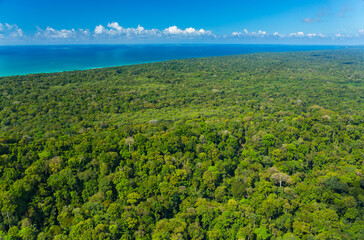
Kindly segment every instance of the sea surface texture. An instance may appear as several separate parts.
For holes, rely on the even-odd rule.
[[[179,59],[231,55],[260,52],[277,52],[333,49],[344,48],[339,46],[311,46],[289,45],[196,45],[184,45],[173,45],[83,45],[19,46],[0,46],[0,76],[22,75],[33,73],[43,73],[67,71],[116,66],[137,64]]]

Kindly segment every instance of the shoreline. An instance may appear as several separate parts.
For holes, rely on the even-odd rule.
[[[292,52],[305,51],[328,50],[362,48],[362,46],[324,45],[287,45],[281,44],[277,45],[267,44],[174,44],[126,45],[128,44],[114,45],[40,45],[0,46],[0,61],[5,63],[3,67],[0,67],[0,77],[25,76],[32,74],[38,74],[55,73],[96,69],[154,63],[175,60],[225,56],[258,53]]]

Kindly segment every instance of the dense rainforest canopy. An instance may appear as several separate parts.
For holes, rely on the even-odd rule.
[[[364,49],[349,49],[307,52],[269,53],[170,61],[158,63],[59,73],[6,77],[0,79],[0,239],[201,239],[364,239]]]

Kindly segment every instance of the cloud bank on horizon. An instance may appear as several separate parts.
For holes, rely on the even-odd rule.
[[[243,43],[249,40],[268,40],[272,43],[279,43],[283,40],[322,40],[330,41],[333,43],[339,43],[343,40],[348,41],[352,40],[358,42],[364,43],[364,29],[358,29],[356,33],[351,34],[343,33],[333,33],[329,34],[319,33],[306,33],[301,31],[289,33],[282,33],[276,32],[270,33],[264,30],[252,31],[245,29],[241,31],[235,31],[230,34],[216,34],[210,30],[198,29],[191,27],[183,29],[176,26],[171,26],[164,29],[151,28],[153,29],[146,29],[142,26],[124,28],[117,22],[112,22],[105,25],[98,25],[93,29],[55,29],[49,26],[44,29],[39,28],[33,33],[25,34],[22,29],[15,24],[0,23],[0,42],[30,43],[53,43],[51,42],[60,43],[96,43],[101,42],[105,43],[109,42],[131,43],[135,41],[151,42],[156,41],[170,42],[181,41],[186,42],[196,40],[212,42],[216,41],[237,42]],[[317,21],[315,20],[306,20],[307,23]]]
[[[128,1],[106,0],[101,1],[93,0],[64,0],[60,1],[38,0],[0,0],[0,45],[23,44],[62,44],[93,43],[207,43],[235,43],[332,44],[364,45],[363,33],[364,25],[364,0],[306,0],[302,1],[282,0],[278,2],[269,0],[253,1],[219,0],[197,1],[193,0],[175,1],[160,0],[154,1],[140,0]]]

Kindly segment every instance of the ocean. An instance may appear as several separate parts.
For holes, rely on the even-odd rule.
[[[233,55],[260,52],[275,52],[298,51],[333,49],[346,48],[342,46],[297,45],[258,45],[216,44],[167,44],[163,45],[56,45],[34,46],[0,46],[0,76],[22,75],[34,73],[43,73],[67,71],[78,70],[135,64],[156,62],[169,60],[215,56]]]

